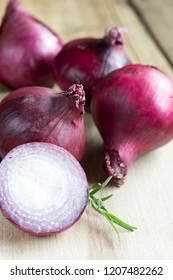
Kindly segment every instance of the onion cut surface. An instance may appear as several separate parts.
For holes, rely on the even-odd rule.
[[[7,219],[20,229],[36,235],[48,235],[63,231],[73,225],[79,218],[83,212],[88,202],[88,185],[85,173],[79,163],[69,152],[62,148],[52,144],[44,143],[34,143],[22,144],[9,152],[2,161],[0,165],[0,205],[2,212]]]

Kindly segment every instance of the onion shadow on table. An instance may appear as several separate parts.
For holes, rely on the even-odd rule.
[[[86,174],[89,184],[92,184],[97,182],[102,183],[106,178],[106,176],[102,166],[103,165],[104,149],[103,142],[101,137],[96,127],[92,118],[91,114],[87,112],[84,116],[85,127],[86,131],[86,147],[84,155],[81,161],[80,162]]]
[[[89,184],[92,184],[97,182],[101,183],[107,178],[105,173],[104,173],[102,165],[103,161],[104,152],[103,147],[102,145],[97,146],[93,145],[92,147],[90,144],[90,146],[86,151],[82,159],[81,164],[83,168],[85,171]]]
[[[5,95],[4,96],[5,98],[6,94],[10,93],[12,90],[11,90],[7,87],[4,85],[0,83],[0,93]],[[3,97],[2,95],[1,100]]]

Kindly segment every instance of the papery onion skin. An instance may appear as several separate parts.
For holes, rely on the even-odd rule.
[[[31,234],[40,236],[56,234],[68,229],[78,221],[86,208],[88,201],[88,184],[85,172],[84,171],[78,161],[68,152],[64,149],[55,145],[47,143],[40,143],[29,143],[21,145],[10,151],[2,161],[0,167],[0,209],[4,216],[15,226],[21,230]],[[54,168],[54,182],[59,182],[59,185],[51,185],[50,180],[49,173],[47,178],[47,182],[44,182],[43,192],[47,191],[48,199],[46,199],[48,205],[44,205],[41,201],[42,206],[36,207],[32,202],[33,198],[40,201],[42,194],[36,191],[35,196],[32,184],[40,189],[41,185],[39,186],[46,175],[43,174],[43,178],[39,181],[43,170],[39,170],[37,165],[41,160],[49,169],[48,173],[52,168]],[[18,178],[22,175],[26,179],[32,183],[26,186],[24,182],[20,188],[24,195],[25,202],[22,204],[20,199],[18,197],[16,186],[22,182]],[[16,182],[13,181],[14,172],[17,171],[18,167],[20,168],[19,174],[16,174]],[[67,175],[59,179],[59,169]],[[31,169],[28,163],[31,159],[32,164]],[[47,163],[45,161],[49,158],[51,161]],[[53,201],[48,200],[53,196]],[[58,194],[57,198],[54,193]],[[63,217],[59,214],[62,212]]]
[[[173,139],[173,82],[165,73],[154,67],[140,64],[138,65],[129,65],[122,68],[111,73],[100,82],[92,92],[91,113],[103,139],[105,148],[104,168],[107,174],[113,176],[117,186],[120,186],[124,181],[129,165],[142,154],[158,148],[166,144]]]
[[[131,62],[124,50],[124,47],[121,34],[124,30],[120,28],[113,27],[113,28],[108,29],[107,34],[102,38],[97,39],[95,38],[87,38],[77,39],[67,43],[58,54],[53,62],[53,68],[55,79],[58,85],[63,89],[74,83],[80,83],[84,86],[86,93],[86,101],[87,109],[89,109],[92,88],[99,82],[101,78],[105,76],[112,71],[119,68],[131,63]]]
[[[26,12],[19,0],[9,0],[6,11],[0,29],[0,82],[12,89],[28,86],[46,86],[51,87],[54,83],[54,79],[52,74],[51,65],[53,60],[62,47],[62,42],[58,35],[53,32],[45,25]]]
[[[52,89],[41,87],[27,87],[16,90],[4,98],[0,104],[0,155],[2,159],[10,150],[19,145],[30,142],[46,142],[58,145],[66,149],[75,157],[79,160],[81,159],[85,149],[85,131],[83,118],[85,99],[85,93],[82,85],[72,85],[68,91],[60,93]]]

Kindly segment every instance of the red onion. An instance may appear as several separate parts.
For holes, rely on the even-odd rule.
[[[105,37],[99,39],[91,38],[87,38],[74,40],[66,44],[59,53],[56,57],[53,63],[53,67],[56,81],[61,88],[64,89],[68,87],[74,83],[83,83],[86,93],[87,106],[89,106],[91,96],[90,95],[92,88],[98,83],[101,78],[105,76],[112,71],[130,63],[129,59],[125,53],[121,35],[124,29],[118,28],[112,28],[107,31]]]
[[[0,207],[5,217],[13,224],[22,230],[37,235],[48,235],[63,231],[73,225],[79,219],[87,204],[88,200],[88,185],[85,173],[76,159],[68,152],[64,149],[55,145],[46,143],[28,143],[17,147],[10,152],[6,156],[2,161],[0,165]]]
[[[118,186],[123,182],[129,166],[134,160],[142,154],[160,147],[164,145],[173,139],[173,81],[162,72],[154,67],[142,65],[129,65],[111,73],[101,81],[93,91],[93,96],[91,106],[91,111],[96,124],[104,140],[105,150],[104,166],[106,173],[113,176]]]
[[[60,93],[52,89],[41,87],[27,87],[16,90],[2,100],[0,107],[0,155],[2,157],[12,149],[21,144],[31,142],[47,142],[55,144],[68,150],[75,157],[79,160],[83,154],[85,146],[85,134],[83,118],[82,114],[84,111],[85,93],[82,85],[72,85],[68,91]]]
[[[95,194],[107,185],[111,179],[109,178],[102,184],[94,184],[92,188],[88,191],[88,185],[85,173],[77,160],[68,152],[64,149],[53,144],[33,142],[21,145],[15,148],[7,154],[0,164],[0,209],[6,218],[15,226],[22,230],[35,235],[49,235],[61,232],[72,226],[81,216],[86,207],[88,200],[93,208],[103,216],[104,216],[118,234],[116,226],[117,225],[129,231],[134,231],[136,228],[122,221],[107,210],[104,205],[104,201],[113,196],[111,195],[99,198],[95,198]]]
[[[54,80],[51,71],[51,65],[53,60],[62,47],[62,43],[59,37],[46,26],[26,12],[22,6],[19,0],[9,0],[6,11],[0,29],[0,82],[14,89],[26,86],[53,86]]]

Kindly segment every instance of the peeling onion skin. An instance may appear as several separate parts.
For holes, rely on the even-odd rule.
[[[53,60],[62,47],[62,42],[57,34],[52,31],[45,25],[26,12],[19,0],[9,0],[0,30],[0,82],[10,88],[15,89],[27,86],[46,86],[51,87],[54,83],[51,66]]]
[[[69,151],[75,158],[79,160],[82,158],[85,148],[85,132],[83,116],[85,100],[85,93],[82,85],[72,85],[67,92],[57,92],[52,89],[41,87],[27,87],[19,89],[6,96],[0,104],[0,156],[2,158],[12,149],[19,145],[30,142],[46,142],[58,145]]]
[[[155,67],[144,65],[129,65],[111,73],[100,82],[92,92],[91,112],[97,127],[103,139],[105,147],[104,168],[107,174],[113,176],[116,186],[120,186],[124,181],[128,168],[134,160],[143,154],[158,148],[166,144],[173,139],[173,81],[165,74]]]
[[[63,89],[74,83],[80,83],[84,86],[86,93],[86,104],[88,111],[90,102],[92,88],[105,76],[112,71],[119,68],[131,63],[130,59],[128,57],[125,52],[121,33],[123,33],[123,29],[114,27],[109,29],[104,37],[99,39],[93,38],[84,38],[71,41],[65,45],[56,57],[53,62],[53,70],[56,82]]]
[[[79,220],[87,205],[88,201],[88,182],[84,171],[79,163],[69,152],[62,148],[52,144],[46,143],[40,143],[29,143],[21,145],[10,151],[2,161],[0,167],[0,206],[2,214],[15,226],[21,230],[31,234],[40,236],[56,234],[68,229]]]

